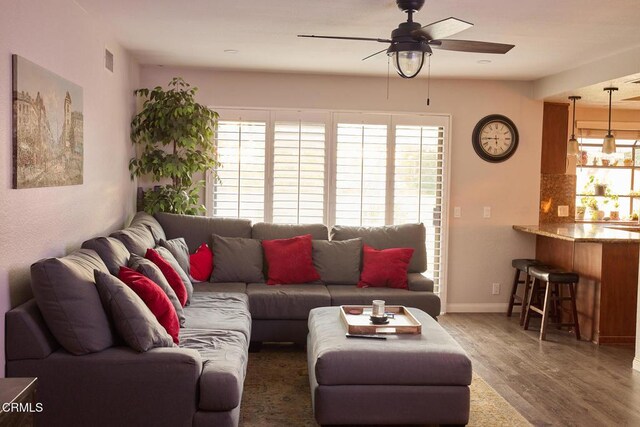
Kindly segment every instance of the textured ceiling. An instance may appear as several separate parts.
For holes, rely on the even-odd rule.
[[[114,30],[120,43],[133,52],[142,64],[178,65],[267,71],[379,75],[387,73],[386,55],[380,55],[365,62],[362,58],[386,46],[375,42],[302,39],[295,37],[299,33],[388,38],[395,27],[407,18],[391,0],[192,0],[180,2],[173,0],[75,0],[89,13],[99,17]],[[544,77],[640,45],[640,0],[428,0],[414,19],[424,25],[451,16],[472,22],[476,26],[453,37],[457,38],[516,44],[515,48],[506,55],[493,55],[435,51],[432,61],[432,75],[440,77],[489,78],[528,80]],[[237,54],[224,53],[226,49],[239,50]],[[490,64],[478,64],[483,59],[492,60]]]

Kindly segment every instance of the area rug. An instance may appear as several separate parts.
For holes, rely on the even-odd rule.
[[[247,376],[245,381],[240,420],[240,427],[293,426],[317,426],[312,412],[305,351],[300,348],[288,345],[265,345],[259,353],[250,353]],[[474,373],[471,388],[471,406],[469,426],[527,426],[531,424],[481,378]]]

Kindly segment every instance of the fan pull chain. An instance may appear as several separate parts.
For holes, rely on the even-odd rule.
[[[431,62],[431,54],[429,54],[428,59],[428,68],[427,87],[427,106],[431,105],[430,104],[430,82]]]
[[[388,61],[387,66],[387,72],[386,91],[386,99],[389,100],[389,93],[390,75],[390,58],[391,57],[387,56]]]

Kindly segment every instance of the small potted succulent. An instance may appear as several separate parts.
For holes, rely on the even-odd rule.
[[[618,195],[610,195],[609,197],[613,202],[613,209],[610,211],[609,215],[610,219],[615,221],[620,220]]]

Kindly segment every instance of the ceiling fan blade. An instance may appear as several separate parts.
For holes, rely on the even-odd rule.
[[[432,40],[438,43],[429,43],[432,47],[444,50],[478,53],[495,54],[504,54],[510,51],[515,46],[511,44],[506,44],[486,42],[465,40],[457,40],[446,39],[442,40]]]
[[[374,41],[384,43],[391,43],[391,40],[387,39],[373,38],[353,37],[333,36],[311,35],[299,35],[296,37],[313,38],[332,39],[345,40],[349,40],[370,41]]]
[[[450,17],[424,26],[421,28],[412,32],[412,37],[427,40],[433,40],[445,38],[453,35],[472,27],[474,24],[452,17]]]
[[[381,53],[386,52],[388,49],[385,48],[362,59],[362,61],[366,60]]]

